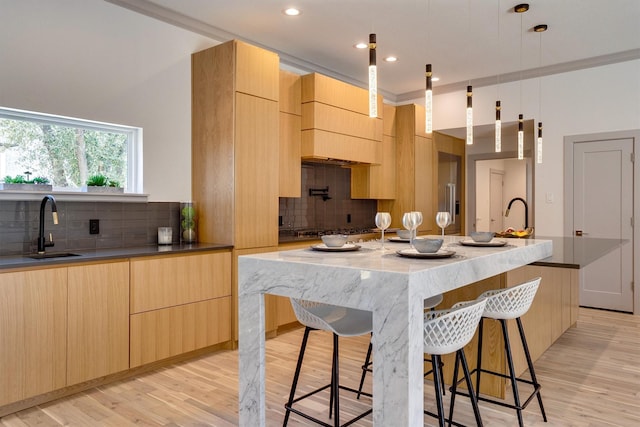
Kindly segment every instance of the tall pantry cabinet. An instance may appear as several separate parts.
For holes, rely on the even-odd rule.
[[[237,340],[237,256],[277,250],[278,240],[279,138],[279,58],[277,54],[234,40],[192,54],[192,193],[200,217],[198,239],[204,242],[225,242],[233,245],[232,278],[232,315],[233,335]],[[275,304],[267,304],[267,314],[271,309]]]

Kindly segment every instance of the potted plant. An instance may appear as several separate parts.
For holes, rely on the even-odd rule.
[[[111,180],[106,176],[102,174],[96,174],[89,177],[86,182],[86,185],[82,187],[83,191],[89,192],[110,193],[123,193],[124,189],[121,187],[119,182],[115,180]]]
[[[0,185],[0,190],[27,191],[37,191],[50,192],[52,189],[50,182],[46,177],[38,176],[32,179],[30,179],[31,172],[27,171],[22,175],[17,175],[13,177],[9,176],[4,177],[3,181]]]

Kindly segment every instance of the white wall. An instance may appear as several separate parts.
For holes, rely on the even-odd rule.
[[[536,235],[559,236],[563,234],[563,137],[571,135],[634,129],[640,129],[640,59],[572,72],[543,77],[541,115],[539,111],[538,79],[524,81],[522,85],[523,98],[520,112],[520,86],[518,82],[500,85],[499,90],[502,103],[502,121],[515,121],[521,111],[526,119],[542,117],[544,129],[544,143],[543,164],[535,164],[535,217]],[[465,126],[465,92],[461,91],[434,96],[434,129],[446,129]],[[474,88],[474,121],[476,125],[493,123],[497,90],[493,87]],[[553,203],[546,203],[547,192],[553,199]]]
[[[134,126],[143,127],[144,192],[149,194],[149,201],[178,201],[191,199],[191,99],[190,54],[218,43],[212,40],[144,16],[100,0],[0,0],[0,105],[15,108]]]

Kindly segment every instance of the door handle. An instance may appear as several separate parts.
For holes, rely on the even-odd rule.
[[[582,231],[584,230],[575,230],[575,236],[585,236],[589,234],[585,232]]]

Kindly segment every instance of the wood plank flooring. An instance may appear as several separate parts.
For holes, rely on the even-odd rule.
[[[636,316],[581,308],[577,327],[569,330],[535,363],[549,422],[544,424],[535,401],[525,411],[525,426],[640,426],[640,316]],[[223,351],[94,389],[0,418],[0,426],[22,427],[27,426],[237,426],[237,351]],[[287,398],[303,330],[294,330],[267,342],[267,412],[269,426],[281,425],[283,417],[283,404]],[[328,382],[330,362],[331,339],[328,333],[312,333],[300,387],[300,392]],[[343,384],[357,385],[368,342],[367,337],[340,339],[341,349],[340,368]],[[511,410],[480,402],[485,426],[517,426],[515,415]],[[369,400],[356,401],[346,394],[341,401],[342,419],[368,408]],[[470,405],[460,396],[456,402],[456,420],[469,425],[474,423]],[[304,406],[322,418],[329,401],[326,395],[319,395]],[[425,385],[425,406],[433,408],[432,384],[428,381]],[[289,426],[310,425],[293,414]],[[372,426],[371,414],[353,425]],[[435,425],[434,419],[425,416],[425,425]],[[366,384],[367,391],[371,388],[370,375]]]

